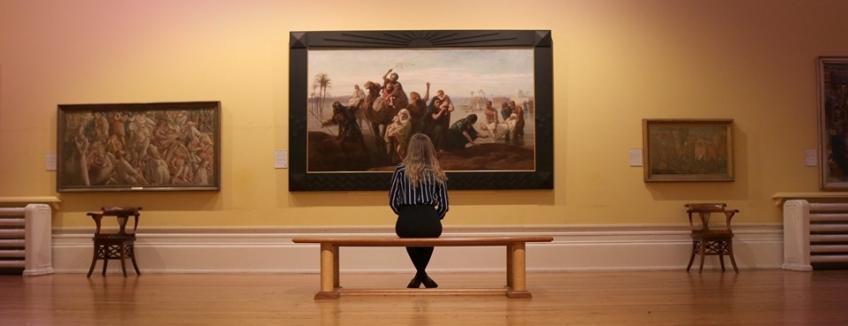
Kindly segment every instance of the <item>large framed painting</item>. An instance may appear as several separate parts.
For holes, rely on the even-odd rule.
[[[644,181],[649,182],[702,181],[734,181],[733,150],[733,120],[729,119],[643,119],[644,171]]]
[[[823,190],[843,190],[848,189],[848,57],[822,57],[818,58],[819,126],[820,184]]]
[[[391,173],[405,155],[408,140],[414,133],[424,133],[430,137],[437,149],[440,165],[447,171],[450,189],[553,189],[553,140],[552,61],[551,32],[546,30],[496,30],[420,31],[365,31],[291,32],[290,39],[289,115],[290,119],[290,190],[380,190],[389,188]]]
[[[75,104],[58,106],[57,159],[57,191],[62,192],[87,191],[161,191],[184,190],[220,190],[220,102],[204,102],[150,103],[120,104]]]

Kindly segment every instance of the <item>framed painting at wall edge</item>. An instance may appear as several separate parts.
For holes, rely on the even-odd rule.
[[[415,133],[424,133],[430,137],[437,149],[440,164],[447,172],[450,189],[553,189],[553,94],[551,33],[547,30],[419,30],[415,31],[330,31],[290,33],[289,84],[289,142],[290,152],[289,187],[290,191],[388,190],[392,171],[405,155],[408,138]]]
[[[818,139],[820,170],[820,186],[822,190],[840,190],[845,191],[848,187],[848,57],[819,57],[817,61],[818,81],[818,111],[819,121],[818,125],[819,135]]]
[[[221,144],[220,103],[216,101],[195,102],[109,104],[58,104],[57,155],[57,192],[108,191],[168,191],[197,190],[216,191],[220,189],[220,150]]]
[[[644,177],[645,182],[725,181],[734,181],[732,119],[643,119],[643,141],[645,161],[643,165]]]

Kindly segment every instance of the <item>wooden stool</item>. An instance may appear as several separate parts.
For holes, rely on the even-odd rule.
[[[704,259],[706,255],[718,255],[722,271],[725,270],[723,255],[729,256],[735,272],[738,273],[738,270],[733,253],[733,233],[731,229],[731,221],[733,217],[739,210],[730,210],[726,209],[726,204],[722,203],[698,203],[696,204],[686,204],[687,212],[691,228],[692,226],[691,236],[693,240],[693,246],[689,262],[687,268],[687,272],[690,270],[696,254],[700,255],[700,262],[699,273],[703,271]],[[710,228],[710,215],[713,213],[720,213],[725,216],[725,226],[717,228]],[[696,224],[693,220],[693,214],[699,215],[700,225]]]
[[[125,259],[130,258],[137,275],[141,275],[135,258],[134,249],[135,235],[138,225],[141,207],[132,207],[128,208],[114,207],[104,208],[99,212],[90,212],[86,214],[94,220],[96,226],[96,230],[93,239],[94,246],[92,262],[86,277],[90,277],[98,259],[102,259],[103,263],[102,276],[106,274],[108,260],[112,259],[116,259],[120,260],[123,274],[126,278]],[[101,221],[104,216],[114,216],[117,218],[119,229],[118,233],[101,233]],[[126,224],[130,217],[134,217],[134,222],[132,232],[126,233]]]

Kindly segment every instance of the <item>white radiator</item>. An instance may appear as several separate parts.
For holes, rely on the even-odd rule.
[[[24,207],[0,208],[0,270],[7,271],[23,271],[23,275],[40,275],[52,273],[52,212],[51,207],[45,204],[29,204]]]
[[[784,203],[784,261],[783,268],[793,270],[811,270],[814,265],[829,265],[844,264],[848,268],[848,203],[810,203],[805,200],[789,200]]]

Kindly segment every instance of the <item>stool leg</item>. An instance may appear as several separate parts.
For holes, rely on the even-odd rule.
[[[692,246],[690,258],[687,267],[687,272],[690,271],[692,264],[694,260],[695,254],[697,250],[697,241],[693,241]]]
[[[333,246],[334,256],[334,269],[333,273],[334,277],[334,288],[340,288],[340,275],[339,270],[340,266],[339,262],[340,256],[340,247],[338,246]]]
[[[93,249],[93,255],[89,270],[86,277],[89,278],[92,274],[93,270],[95,267],[98,255],[97,250],[98,252],[98,247],[95,243],[95,245]]]
[[[141,275],[140,271],[137,265],[136,259],[135,258],[134,245],[131,245],[129,249],[130,251],[130,257],[133,264],[133,266],[137,274],[137,275]]]
[[[121,244],[120,253],[120,259],[122,271],[124,277],[128,277],[127,276],[125,265],[126,253],[127,248],[125,244]]]
[[[105,254],[104,252],[103,262],[102,275],[105,276],[106,274],[109,257],[109,253],[107,251]],[[108,247],[106,250],[108,251]]]
[[[731,262],[735,272],[738,273],[738,271],[737,264],[736,264],[733,252],[733,244],[732,239],[728,241],[728,254],[730,258]]]
[[[701,240],[700,243],[699,253],[700,255],[700,264],[699,273],[702,273],[703,269],[704,262],[705,258],[705,250],[706,240]]]

